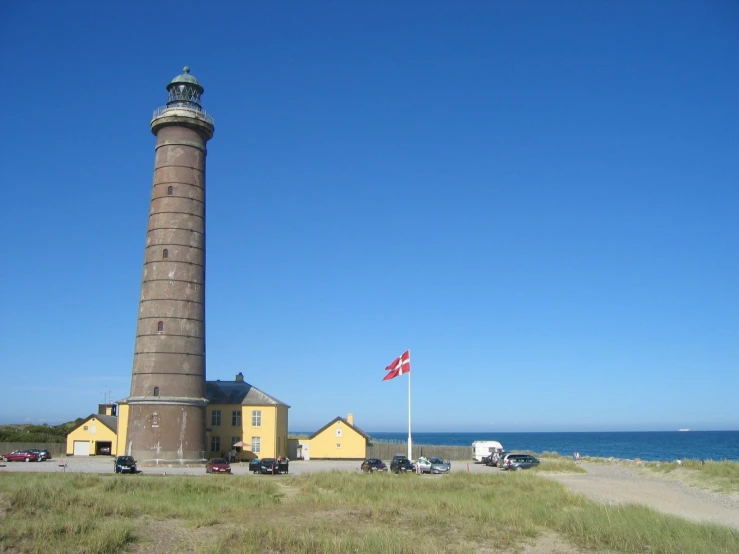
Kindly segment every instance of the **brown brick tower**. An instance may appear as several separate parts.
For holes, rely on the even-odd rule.
[[[141,289],[130,397],[122,402],[128,406],[125,452],[142,461],[201,461],[205,456],[206,372],[205,349],[205,175],[206,144],[214,132],[213,118],[201,108],[200,99],[204,89],[186,68],[168,84],[169,102],[155,111],[151,124],[152,133],[156,136],[155,163]]]

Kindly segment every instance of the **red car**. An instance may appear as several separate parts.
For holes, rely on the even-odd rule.
[[[228,462],[225,459],[217,458],[208,460],[206,464],[206,473],[231,473],[231,468]]]
[[[35,453],[25,450],[17,450],[8,454],[4,454],[2,457],[3,461],[7,462],[12,461],[22,461],[27,462],[34,461],[38,461],[38,457]]]

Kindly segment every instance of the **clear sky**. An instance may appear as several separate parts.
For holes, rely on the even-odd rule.
[[[229,380],[240,371],[251,384],[290,405],[290,431],[314,431],[337,416],[354,413],[357,425],[370,432],[407,430],[408,377],[383,382],[384,367],[409,347],[412,353],[412,412],[415,431],[543,431],[739,429],[739,70],[739,6],[729,1],[526,2],[316,1],[306,2],[18,2],[4,4],[0,21],[3,132],[0,138],[2,288],[0,422],[62,422],[89,415],[103,399],[128,396],[154,153],[149,124],[152,111],[167,102],[165,86],[187,64],[204,87],[203,106],[216,117],[208,155],[207,378]]]

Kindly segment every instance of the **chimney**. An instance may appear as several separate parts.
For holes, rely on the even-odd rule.
[[[244,373],[240,372],[235,376],[235,381],[238,382],[243,382],[244,380],[243,374]]]
[[[350,425],[354,425],[354,417],[351,413],[347,415],[347,421]]]
[[[98,404],[98,415],[107,415],[116,416],[116,404]]]

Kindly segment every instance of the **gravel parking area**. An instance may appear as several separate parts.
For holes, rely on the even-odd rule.
[[[695,521],[714,523],[739,529],[739,496],[711,492],[692,487],[686,483],[644,470],[614,463],[592,463],[582,462],[582,467],[588,472],[583,474],[538,474],[564,484],[571,492],[582,494],[595,501],[614,505],[621,504],[641,504],[662,512]],[[113,474],[113,457],[100,457],[78,458],[64,458],[67,467],[60,467],[61,459],[55,459],[42,462],[5,462],[0,472],[24,473],[29,472],[59,472]],[[360,461],[334,461],[315,460],[311,461],[291,461],[289,473],[296,475],[326,471],[359,472]],[[210,478],[220,477],[206,475],[203,466],[182,467],[167,464],[158,466],[144,466],[140,468],[143,474],[166,475],[197,475]],[[452,471],[466,471],[477,473],[497,474],[504,479],[506,472],[471,462],[452,461]],[[268,478],[249,473],[247,463],[233,463],[232,474],[250,476],[254,478]],[[429,478],[443,478],[443,476],[429,476]]]

